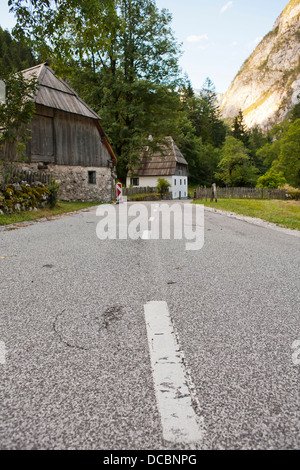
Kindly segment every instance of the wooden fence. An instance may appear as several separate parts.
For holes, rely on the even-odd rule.
[[[232,187],[232,188],[217,187],[217,198],[228,198],[251,199],[286,199],[286,193],[285,189],[261,188]],[[194,192],[194,199],[206,200],[214,198],[212,190],[213,189],[202,186],[197,188]]]
[[[157,192],[157,188],[155,187],[133,187],[125,188],[127,187],[122,187],[122,190],[123,196],[129,196],[137,194],[146,193],[155,193]]]
[[[31,185],[32,184],[36,182],[39,182],[45,185],[49,185],[51,181],[52,178],[50,174],[37,171],[35,172],[29,170],[11,169],[8,174],[4,175],[6,181],[13,182],[19,182],[19,183],[23,181],[26,182]]]

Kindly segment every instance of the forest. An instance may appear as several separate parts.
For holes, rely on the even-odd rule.
[[[118,160],[117,171],[119,180],[124,182],[128,170],[134,167],[145,144],[149,145],[148,135],[153,135],[151,145],[157,148],[166,136],[172,136],[189,164],[189,182],[195,185],[210,185],[214,182],[221,186],[279,187],[287,184],[300,188],[300,104],[296,104],[284,121],[265,132],[256,127],[249,129],[245,127],[242,110],[231,122],[221,120],[215,86],[209,77],[205,80],[199,95],[195,94],[189,78],[182,75],[179,65],[179,58],[182,52],[171,28],[171,14],[167,9],[159,10],[154,0],[35,0],[9,0],[11,11],[17,18],[17,24],[11,33],[0,28],[0,79],[6,83],[11,96],[18,93],[26,94],[26,89],[11,78],[17,72],[42,62],[47,62],[57,75],[68,82],[88,105],[98,113],[109,140]],[[8,102],[0,105],[0,127],[14,126],[7,116],[11,112]],[[4,132],[0,138],[0,144],[6,136]],[[30,109],[26,115],[29,121]]]

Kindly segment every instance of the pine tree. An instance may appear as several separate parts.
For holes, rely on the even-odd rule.
[[[242,110],[241,109],[236,117],[235,115],[234,122],[232,132],[232,136],[237,139],[242,141],[247,147],[249,143],[249,136],[248,132],[244,123],[244,118]]]

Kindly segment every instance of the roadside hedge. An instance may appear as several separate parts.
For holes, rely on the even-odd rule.
[[[16,183],[8,184],[2,183],[0,186],[0,213],[9,213],[30,210],[32,210],[46,206],[48,202],[50,190],[40,183],[34,183],[30,185],[26,183]]]

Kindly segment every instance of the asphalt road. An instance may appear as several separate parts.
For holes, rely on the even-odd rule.
[[[299,380],[300,366],[293,355],[293,344],[300,339],[299,320],[299,237],[205,211],[205,241],[202,250],[186,251],[185,240],[98,240],[96,233],[98,218],[94,209],[75,214],[37,223],[14,230],[0,231],[0,344],[3,358],[0,362],[1,449],[108,449],[135,450],[192,448],[181,443],[164,443],[161,417],[154,387],[143,306],[148,302],[161,301],[167,304],[193,388],[192,392],[203,431],[202,439],[192,449],[300,449],[299,416]]]

